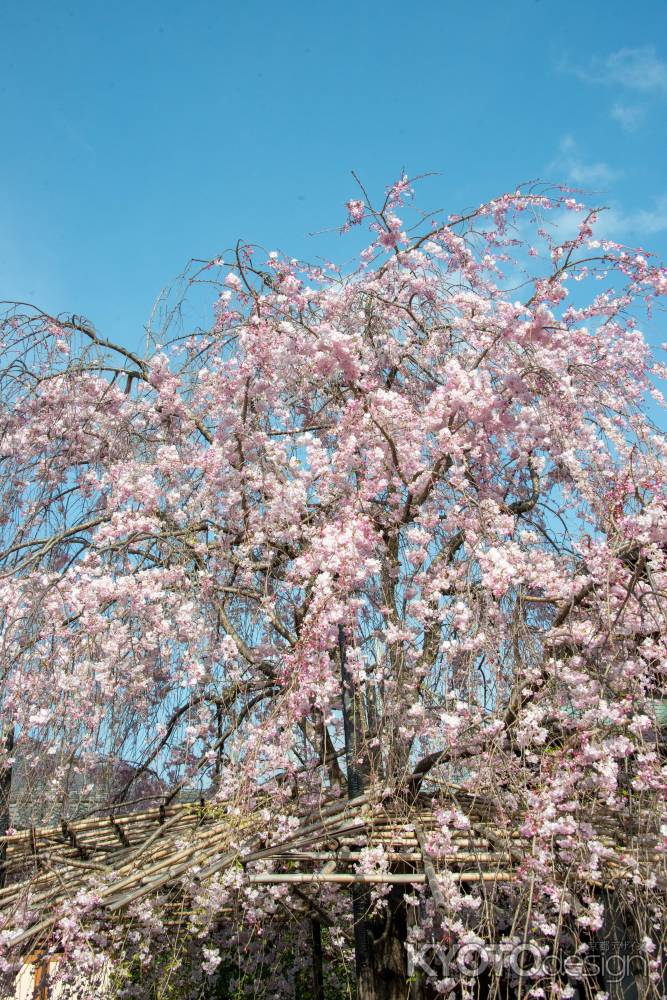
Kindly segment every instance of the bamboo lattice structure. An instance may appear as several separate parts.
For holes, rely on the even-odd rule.
[[[491,804],[449,785],[432,794],[423,793],[412,797],[367,793],[351,801],[328,801],[309,815],[294,815],[298,824],[289,835],[277,836],[261,810],[243,813],[227,805],[202,801],[157,807],[140,812],[117,812],[105,817],[24,830],[0,839],[5,855],[5,886],[0,891],[0,930],[17,929],[13,944],[24,953],[42,947],[53,925],[57,907],[83,890],[95,889],[101,911],[110,918],[122,919],[128,908],[146,896],[160,894],[165,900],[183,900],[183,879],[202,883],[233,866],[248,884],[287,884],[297,892],[327,884],[424,885],[438,909],[444,906],[439,880],[443,874],[458,883],[476,885],[487,895],[525,876],[526,841],[506,823],[500,823]],[[609,888],[625,878],[652,877],[659,893],[667,889],[664,857],[659,854],[659,833],[613,816],[597,820],[607,849],[603,875],[590,884]],[[468,816],[467,828],[451,830],[447,850],[433,850],[428,846],[437,827],[434,811],[453,803]],[[359,872],[359,863],[368,848],[382,848],[383,870]],[[315,899],[302,893],[313,913],[321,912]]]

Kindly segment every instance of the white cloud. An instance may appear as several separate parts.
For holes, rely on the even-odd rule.
[[[631,105],[620,103],[615,103],[611,110],[610,115],[614,120],[618,121],[624,130],[630,132],[637,130],[641,125],[645,119],[647,111],[647,107],[640,105]]]
[[[573,66],[565,63],[564,68],[587,82],[605,85],[614,85],[648,94],[667,94],[667,63],[658,57],[653,46],[647,46],[636,48],[623,48],[604,57],[594,57],[587,66]]]
[[[625,212],[619,208],[613,208],[600,219],[605,235],[614,236],[626,235],[642,237],[655,235],[667,231],[667,192],[655,199],[652,207],[648,209],[640,209],[633,212]]]
[[[593,57],[585,65],[575,65],[565,58],[561,63],[561,69],[590,84],[615,88],[621,99],[614,104],[609,114],[627,132],[635,131],[643,124],[652,103],[667,96],[667,62],[660,58],[652,45],[633,48],[623,48],[602,57]],[[630,102],[623,100],[623,94],[634,95],[635,100]],[[641,103],[636,99],[640,97],[644,99]]]
[[[608,186],[622,175],[603,161],[588,161],[583,158],[576,142],[571,135],[566,135],[561,140],[557,156],[548,166],[547,171],[554,175],[554,179],[558,181],[565,180],[575,185],[587,187]]]

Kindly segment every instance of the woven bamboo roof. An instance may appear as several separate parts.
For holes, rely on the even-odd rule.
[[[28,829],[0,839],[5,855],[6,884],[0,891],[0,930],[16,929],[15,946],[23,951],[37,947],[47,938],[55,918],[53,909],[82,890],[93,889],[99,898],[101,911],[110,918],[122,916],[132,904],[151,894],[174,899],[183,894],[182,881],[188,875],[201,883],[233,866],[249,884],[288,884],[318,912],[312,891],[325,884],[424,884],[437,906],[443,905],[438,876],[444,873],[459,883],[476,883],[487,895],[521,877],[526,857],[526,840],[496,819],[491,805],[453,787],[412,797],[370,793],[350,801],[329,801],[307,815],[295,815],[295,827],[288,835],[277,836],[263,809],[243,812],[227,804],[183,803],[45,827]],[[650,872],[660,887],[667,888],[667,873],[655,870],[656,837],[610,817],[597,823],[608,849],[604,872],[605,884]],[[434,811],[454,801],[469,819],[466,827],[451,830],[447,848],[430,852],[428,843],[437,826]],[[364,874],[357,870],[364,849],[382,847],[385,869]]]

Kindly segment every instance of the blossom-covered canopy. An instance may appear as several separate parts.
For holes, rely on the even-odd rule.
[[[357,785],[413,790],[440,776],[492,801],[526,846],[525,895],[514,916],[494,930],[556,947],[604,921],[589,880],[605,859],[605,842],[594,821],[599,808],[658,833],[656,850],[663,851],[665,771],[655,711],[664,693],[667,565],[666,445],[658,426],[665,369],[652,357],[645,334],[660,325],[667,275],[648,253],[623,247],[596,233],[603,220],[568,193],[521,189],[456,217],[414,216],[409,182],[403,177],[375,208],[365,194],[349,202],[346,229],[369,224],[372,240],[354,269],[309,264],[242,244],[185,274],[186,293],[215,292],[214,318],[203,329],[186,327],[180,293],[166,300],[145,350],[111,343],[88,320],[14,303],[3,322],[0,602],[6,761],[53,765],[34,793],[81,812],[101,760],[130,764],[127,782],[109,792],[116,802],[175,794],[186,785],[242,810],[267,793],[277,829],[296,798],[306,810]],[[664,931],[659,887],[629,873],[628,896],[636,938],[654,962]],[[449,934],[461,936],[483,932],[472,893],[450,899]],[[568,895],[586,874],[582,909],[573,914]],[[433,846],[461,819],[445,810]],[[157,917],[144,923],[142,941],[165,932]],[[272,891],[254,890],[253,907],[274,906]],[[342,928],[352,915],[343,897],[337,904]]]

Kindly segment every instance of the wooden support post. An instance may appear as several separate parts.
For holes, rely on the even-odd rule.
[[[426,839],[423,831],[419,825],[415,823],[415,833],[421,852],[424,871],[435,906],[439,913],[446,913],[446,905],[442,891],[438,883],[436,874],[432,859],[426,848]]]
[[[311,923],[312,957],[313,979],[313,1000],[324,1000],[325,995],[324,990],[323,958],[321,932],[321,926],[318,920],[312,918]]]
[[[33,988],[32,1000],[48,1000],[49,996],[49,986],[48,982],[49,972],[49,959],[41,953],[37,953],[30,956],[29,961],[34,966]]]
[[[131,843],[121,825],[117,823],[112,813],[109,817],[109,821],[113,828],[116,835],[124,847],[130,847]]]

